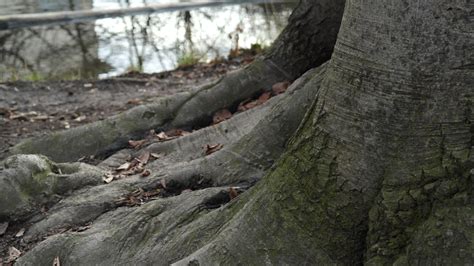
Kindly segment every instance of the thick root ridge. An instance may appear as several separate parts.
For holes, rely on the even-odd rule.
[[[159,99],[156,103],[137,107],[108,119],[68,130],[54,133],[37,138],[27,140],[11,148],[11,154],[29,153],[42,154],[58,162],[76,161],[82,157],[92,155],[98,155],[102,156],[109,155],[115,151],[125,147],[130,139],[141,137],[151,129],[162,129],[183,127],[190,128],[196,128],[209,125],[213,114],[220,109],[231,107],[246,99],[251,97],[260,92],[269,88],[275,83],[282,81],[286,78],[280,74],[280,70],[268,58],[255,61],[245,68],[229,74],[217,82],[200,87],[187,92]]]
[[[72,230],[86,226],[121,210],[120,206],[127,205],[127,200],[120,202],[119,199],[132,194],[138,189],[148,193],[154,193],[158,189],[162,191],[160,195],[171,196],[209,190],[213,187],[225,187],[213,196],[207,195],[211,199],[204,209],[212,209],[228,203],[234,197],[258,181],[283,151],[287,140],[296,129],[303,116],[307,107],[314,99],[316,94],[314,90],[320,82],[324,67],[310,71],[295,82],[286,93],[272,98],[263,105],[236,115],[230,119],[213,126],[201,129],[182,137],[165,142],[154,143],[140,150],[122,150],[95,167],[89,166],[100,174],[99,183],[105,172],[116,169],[127,158],[144,152],[158,154],[159,158],[145,165],[151,172],[151,176],[143,177],[138,174],[106,184],[99,185],[95,183],[74,192],[54,205],[45,213],[36,214],[29,221],[30,226],[25,234],[25,241],[35,242],[48,235],[54,235],[65,230]],[[222,149],[206,156],[202,147],[215,142],[223,145]],[[311,80],[311,87],[305,85]],[[151,202],[165,200],[156,199]],[[183,205],[189,204],[183,201]]]

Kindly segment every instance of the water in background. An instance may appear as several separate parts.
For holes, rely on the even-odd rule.
[[[178,65],[197,60],[206,61],[222,56],[227,56],[230,50],[236,47],[248,47],[252,44],[269,45],[277,36],[286,24],[287,19],[295,3],[285,4],[248,4],[229,6],[222,6],[175,12],[102,19],[73,24],[69,24],[33,27],[0,32],[0,80],[28,79],[101,78],[120,74],[130,70],[137,70],[150,73],[173,69]],[[48,11],[112,8],[143,5],[143,3],[159,3],[164,1],[133,0],[0,0],[0,14],[33,13]]]

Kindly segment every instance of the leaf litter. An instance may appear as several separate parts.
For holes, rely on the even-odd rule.
[[[218,151],[223,148],[223,145],[221,144],[207,144],[205,147],[205,155],[209,155],[217,151]]]

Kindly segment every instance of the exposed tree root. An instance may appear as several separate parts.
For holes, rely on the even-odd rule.
[[[74,161],[84,156],[93,155],[105,156],[127,145],[128,140],[142,137],[149,129],[191,128],[198,128],[209,125],[215,112],[223,108],[230,108],[264,90],[270,89],[273,84],[277,82],[290,79],[296,77],[288,77],[269,59],[264,58],[256,61],[245,68],[229,74],[219,81],[193,90],[168,97],[161,98],[155,103],[137,107],[123,113],[98,122],[24,141],[11,149],[11,153],[15,154],[24,153],[40,153],[58,162]]]
[[[147,177],[133,176],[114,181],[109,184],[82,188],[52,207],[49,215],[34,218],[37,223],[26,232],[28,237],[43,237],[42,232],[71,223],[76,226],[81,222],[93,223],[85,231],[56,234],[40,243],[18,260],[19,265],[50,264],[56,256],[65,264],[233,265],[306,264],[339,265],[472,264],[474,251],[474,195],[472,185],[474,163],[472,150],[474,137],[472,104],[472,72],[459,67],[459,47],[468,47],[467,21],[446,18],[468,18],[467,3],[458,3],[461,8],[446,8],[449,1],[412,3],[381,0],[371,2],[352,0],[348,5],[337,45],[329,64],[307,75],[302,77],[288,93],[247,114],[237,115],[232,119],[216,126],[198,131],[184,138],[148,146],[143,150],[161,153],[164,162],[153,162],[148,165],[153,171]],[[208,123],[211,108],[198,109],[206,106],[205,99],[197,96],[184,99],[177,108],[172,120],[165,121],[172,126],[202,126]],[[292,20],[309,13],[330,10],[319,6],[323,1],[302,1]],[[134,151],[124,150],[99,166],[113,169]],[[222,149],[203,153],[199,146],[215,140],[226,144]],[[179,113],[189,103],[196,104],[197,115],[187,119]],[[417,21],[417,27],[412,27],[412,21],[397,19],[401,17],[413,18],[421,16],[429,21]],[[315,24],[297,23],[293,27],[316,25],[315,32],[326,19],[318,19]],[[248,188],[253,181],[265,175],[263,179],[240,196],[239,192]],[[237,102],[232,99],[215,105],[229,107]],[[429,22],[434,22],[447,32],[442,33]],[[284,144],[293,131],[295,135],[284,149]],[[249,119],[251,125],[242,127],[244,118]],[[301,111],[290,111],[299,105],[304,106]],[[204,89],[199,92],[219,95]],[[234,129],[229,135],[224,129]],[[253,115],[263,117],[259,122]],[[277,134],[286,138],[273,138]]]
[[[29,220],[28,224],[32,224],[25,234],[25,241],[35,242],[48,235],[53,235],[66,229],[79,227],[89,223],[122,205],[117,200],[137,189],[149,191],[163,190],[168,195],[179,194],[188,189],[197,190],[213,187],[226,186],[225,194],[207,195],[214,200],[203,209],[210,209],[230,201],[228,186],[237,186],[245,190],[259,180],[284,150],[286,141],[297,128],[306,110],[315,97],[325,66],[318,69],[309,71],[295,82],[286,93],[272,98],[263,105],[239,114],[219,124],[198,130],[189,135],[165,142],[154,143],[138,151],[127,149],[118,152],[96,167],[88,166],[97,174],[93,186],[78,190],[55,204],[45,213],[38,213]],[[145,166],[153,173],[146,178],[136,175],[104,185],[98,185],[105,171],[114,169],[128,158],[142,152],[158,153],[161,157]],[[224,144],[223,148],[215,153],[205,156],[203,146],[215,143]],[[29,208],[25,213],[35,213]],[[224,200],[220,204],[219,199]]]

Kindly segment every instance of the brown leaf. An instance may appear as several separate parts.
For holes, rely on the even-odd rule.
[[[140,164],[141,162],[136,158],[135,158],[130,162],[130,166],[129,169],[133,168]]]
[[[37,115],[39,116],[32,117],[31,120],[34,121],[46,121],[50,119],[51,117],[47,115]]]
[[[88,225],[78,227],[73,230],[75,232],[82,232],[87,230],[91,228],[91,225],[90,224]]]
[[[140,188],[138,188],[138,189],[130,193],[123,196],[114,202],[117,203],[115,204],[130,206],[134,206],[142,204],[154,198],[160,194],[160,190],[156,189],[151,191],[144,191],[144,189]]]
[[[273,84],[272,89],[273,93],[276,95],[280,94],[285,92],[290,85],[291,83],[288,81],[283,81],[285,82],[281,82]]]
[[[182,78],[184,76],[184,72],[180,70],[174,72],[172,72],[172,76],[179,78]]]
[[[114,180],[115,176],[110,173],[106,173],[103,177],[102,179],[105,183],[109,184],[110,183]]]
[[[229,190],[229,196],[231,200],[237,197],[238,195],[238,193],[236,189],[232,187],[230,187]]]
[[[131,163],[131,165],[130,169],[126,171],[120,172],[123,176],[124,175],[128,176],[136,174],[141,173],[144,171],[143,164],[139,162],[139,160],[135,158]]]
[[[187,135],[191,133],[186,131],[185,131],[181,129],[171,129],[167,131],[166,130],[166,135],[171,138],[174,138]]]
[[[258,100],[254,100],[256,101],[252,101],[244,105],[244,109],[246,110],[251,109],[259,105]]]
[[[6,231],[9,225],[9,223],[7,222],[3,222],[5,223],[0,223],[0,235],[1,237],[4,233],[5,234]]]
[[[152,172],[148,169],[145,169],[141,174],[142,177],[146,177],[150,175],[151,173]]]
[[[60,266],[61,265],[59,257],[55,257],[53,261],[53,266]]]
[[[9,116],[9,119],[14,120],[28,121],[33,117],[37,117],[39,114],[37,112],[33,111],[29,112],[27,112],[25,113],[21,112],[16,114],[13,114]]]
[[[9,255],[8,258],[8,262],[13,262],[17,260],[21,255],[22,253],[17,248],[13,247],[9,247],[8,254]]]
[[[165,132],[162,132],[156,135],[160,142],[161,141],[165,141],[171,139]]]
[[[151,157],[155,159],[159,159],[160,157],[160,155],[156,153],[150,153]]]
[[[246,100],[240,103],[237,109],[238,112],[242,112],[247,110],[248,109],[244,106],[253,100],[249,99],[246,99]]]
[[[128,162],[125,163],[116,168],[117,171],[124,171],[128,170],[132,167],[132,163]]]
[[[25,228],[22,228],[15,234],[15,238],[16,236],[18,238],[23,236],[25,232]]]
[[[146,141],[147,140],[136,140],[138,141],[133,140],[129,140],[129,142],[128,142],[130,146],[131,147],[135,149],[137,149],[144,145]]]
[[[264,92],[264,93],[260,95],[260,96],[257,100],[258,105],[262,104],[269,100],[271,97],[271,92]]]
[[[5,118],[10,118],[11,115],[13,115],[13,110],[6,108],[0,107],[0,115],[7,117]]]
[[[181,191],[181,195],[182,194],[188,193],[193,191],[190,189],[183,189],[185,190]]]
[[[146,151],[144,152],[137,158],[135,159],[137,160],[144,165],[147,164],[150,158],[150,152]]]
[[[167,188],[166,181],[163,177],[160,181],[161,186],[165,189]]]
[[[223,145],[221,144],[216,144],[212,145],[208,144],[206,146],[205,155],[209,155],[223,148]]]
[[[76,117],[74,120],[74,121],[79,122],[81,122],[87,119],[87,117],[88,116],[83,115]]]
[[[213,124],[217,124],[228,119],[232,117],[232,113],[227,109],[223,109],[216,112],[213,117]]]
[[[192,133],[184,130],[178,129],[177,132],[178,136],[185,136],[190,134]]]
[[[158,196],[160,193],[160,191],[158,190],[155,190],[153,191],[144,192],[143,195],[143,196],[147,198]]]
[[[135,98],[133,99],[131,99],[127,101],[127,104],[138,105],[142,103],[143,101],[141,99]]]

